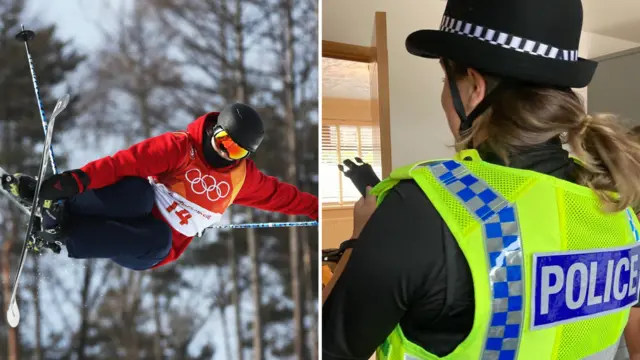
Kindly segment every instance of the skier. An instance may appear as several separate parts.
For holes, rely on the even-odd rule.
[[[70,258],[108,258],[122,266],[134,270],[144,270],[165,265],[178,259],[196,235],[218,222],[229,205],[235,204],[292,215],[304,215],[316,220],[318,216],[318,198],[261,172],[249,156],[256,152],[265,135],[261,116],[252,108],[239,102],[225,108],[220,112],[207,113],[190,124],[185,132],[170,132],[143,141],[117,153],[91,162],[78,169],[51,176],[43,181],[40,192],[43,232],[38,233],[49,242],[57,241],[65,245]],[[35,194],[36,178],[21,174],[3,177],[2,187],[24,203],[31,204]]]

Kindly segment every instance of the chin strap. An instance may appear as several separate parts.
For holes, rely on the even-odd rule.
[[[493,89],[489,91],[480,103],[468,114],[466,113],[456,82],[456,78],[449,61],[445,60],[443,62],[455,110],[461,121],[459,129],[461,133],[471,128],[474,120],[485,112],[490,107],[492,102],[496,95],[500,93],[506,89],[508,82],[503,80]]]

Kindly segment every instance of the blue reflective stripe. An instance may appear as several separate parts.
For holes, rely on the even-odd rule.
[[[492,306],[489,326],[481,359],[511,360],[516,359],[521,336],[523,320],[524,278],[523,257],[516,208],[485,182],[473,174],[462,164],[453,160],[425,164],[444,187],[451,192],[468,211],[482,224],[486,255],[489,263],[488,275],[491,288],[491,302]]]
[[[635,215],[631,210],[629,207],[626,211],[629,222],[633,236],[636,242],[640,241],[640,234],[639,234],[634,221]]]

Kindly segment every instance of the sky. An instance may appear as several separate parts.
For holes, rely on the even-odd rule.
[[[131,4],[133,0],[69,0],[57,1],[45,0],[30,0],[27,10],[27,14],[39,22],[46,23],[53,23],[58,24],[59,34],[62,38],[71,40],[78,46],[89,51],[96,48],[100,39],[100,34],[95,24],[100,20],[104,27],[115,20],[107,14],[104,10],[109,7],[116,7],[127,6]],[[26,23],[25,27],[30,27]]]
[[[59,38],[70,42],[82,52],[89,55],[100,47],[102,36],[99,27],[107,28],[116,21],[109,9],[117,9],[130,6],[134,0],[60,0],[56,1],[46,0],[27,0],[25,28],[34,28],[40,24],[56,24]],[[64,144],[73,144],[78,136],[84,136],[79,130],[66,135],[62,140],[62,151],[68,154],[68,164],[69,168],[81,167],[88,162],[109,154],[113,152],[121,145],[118,141],[104,141],[101,147],[92,149],[95,151],[75,151],[71,148],[67,148]],[[72,82],[82,81],[80,72],[73,77]],[[35,24],[30,24],[31,20]]]

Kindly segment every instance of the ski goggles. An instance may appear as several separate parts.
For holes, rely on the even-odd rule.
[[[216,147],[226,153],[229,158],[233,160],[239,160],[245,158],[250,152],[239,145],[234,141],[231,138],[225,130],[219,129],[214,134],[213,138],[215,142]]]

